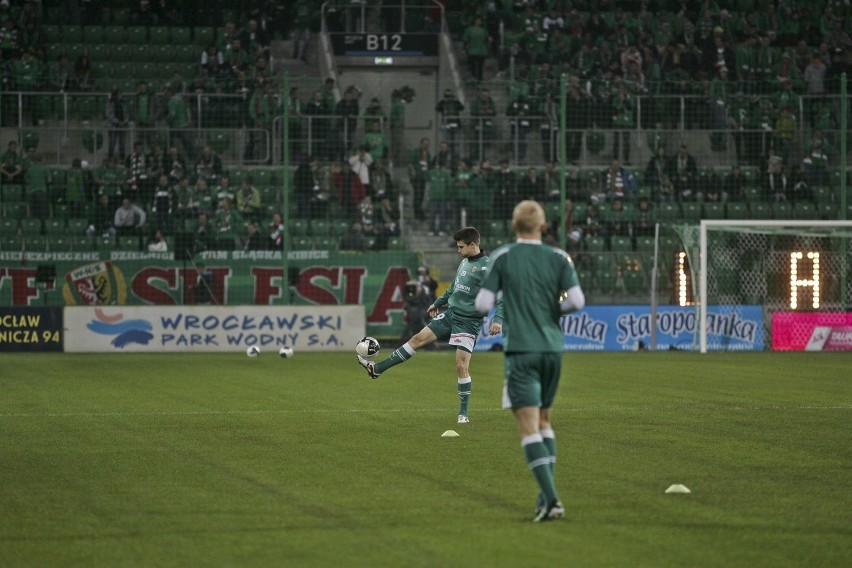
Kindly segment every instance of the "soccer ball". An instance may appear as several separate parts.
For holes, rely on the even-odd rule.
[[[294,352],[294,350],[290,347],[282,346],[279,350],[279,356],[282,358],[289,358],[293,356]]]
[[[380,346],[379,341],[372,337],[367,336],[359,340],[355,347],[356,353],[365,358],[372,359],[380,352]]]
[[[247,356],[252,357],[257,357],[260,353],[260,349],[257,345],[252,345],[247,348],[246,351]]]

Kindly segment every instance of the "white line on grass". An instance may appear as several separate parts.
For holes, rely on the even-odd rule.
[[[68,412],[46,413],[0,413],[0,418],[53,418],[76,417],[111,417],[134,416],[192,416],[225,415],[278,414],[374,413],[445,413],[447,408],[422,408],[416,409],[394,408],[392,409],[293,409],[235,410],[175,411],[145,412]],[[852,410],[852,403],[844,405],[810,406],[783,406],[777,405],[755,406],[695,406],[661,407],[624,406],[559,408],[563,412],[631,412],[652,410],[656,412],[663,411],[731,411],[735,412],[768,410],[787,411],[797,411]],[[503,408],[478,408],[476,412],[502,412]]]

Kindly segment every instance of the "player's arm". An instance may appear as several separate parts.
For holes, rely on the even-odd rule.
[[[448,304],[449,299],[453,292],[455,283],[455,279],[450,285],[427,309],[429,316],[433,318],[437,316],[438,310]]]
[[[562,314],[568,314],[582,309],[585,305],[585,297],[580,285],[578,276],[572,260],[567,254],[563,253],[566,261],[562,263],[559,279],[560,285],[560,294],[558,300],[560,308]]]
[[[584,293],[578,284],[566,290],[563,290],[559,297],[561,314],[568,314],[582,309],[585,305],[585,300]]]

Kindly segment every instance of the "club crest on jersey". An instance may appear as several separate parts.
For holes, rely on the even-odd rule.
[[[471,269],[471,272],[475,272],[477,271],[477,267],[475,266],[474,265]]]

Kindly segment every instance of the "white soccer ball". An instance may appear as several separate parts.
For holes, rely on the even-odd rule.
[[[372,337],[367,336],[359,340],[355,348],[357,354],[365,358],[372,359],[380,352],[380,346],[379,341]]]
[[[279,350],[279,356],[282,358],[289,358],[293,356],[294,352],[294,350],[290,347],[282,346]]]
[[[252,357],[257,357],[260,353],[260,349],[257,345],[252,345],[247,348],[246,351],[247,356]]]

